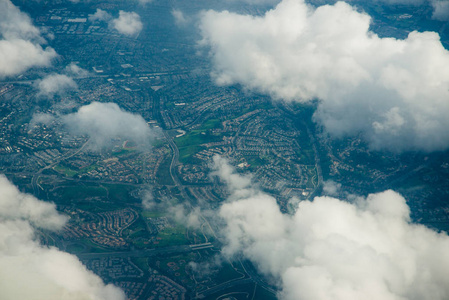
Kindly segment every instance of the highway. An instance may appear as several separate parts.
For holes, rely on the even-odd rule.
[[[175,168],[177,166],[179,159],[179,150],[173,140],[166,131],[164,131],[164,135],[169,143],[169,145],[173,153],[172,162],[171,160],[170,167],[170,175],[174,183],[179,189],[183,198],[188,201],[184,202],[189,205],[192,211],[194,210],[193,201],[190,196],[186,193],[184,187],[180,181],[176,173]],[[215,232],[210,224],[205,217],[201,215],[201,212],[199,212],[200,216],[207,225],[214,236],[217,238],[217,236]],[[203,234],[205,236],[204,231]]]
[[[74,152],[69,151],[66,153],[56,158],[54,162],[44,167],[34,174],[34,175],[31,182],[32,183],[33,191],[35,196],[38,196],[39,191],[38,186],[39,186],[38,181],[38,180],[40,176],[44,170],[52,168],[57,165],[62,161],[66,159],[74,156],[83,151],[89,142],[89,140],[87,140],[81,147]]]

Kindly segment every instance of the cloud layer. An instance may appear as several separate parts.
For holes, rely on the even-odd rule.
[[[43,202],[30,195],[21,193],[17,188],[8,181],[4,175],[0,175],[0,298],[6,300],[26,299],[31,300],[38,300],[44,298],[50,300],[124,300],[125,296],[122,291],[111,285],[105,285],[99,277],[87,270],[75,256],[62,252],[55,248],[42,246],[35,239],[36,232],[35,227],[50,230],[58,230],[62,228],[68,219],[57,212],[54,204]]]
[[[241,177],[241,182],[248,183],[249,179],[230,172],[226,161],[220,158],[215,158],[218,173],[229,186],[233,200],[222,205],[219,214],[225,223],[222,233],[225,237],[224,254],[230,257],[241,255],[250,260],[264,273],[274,278],[281,288],[280,298],[296,300],[355,300],[359,299],[398,300],[447,299],[449,295],[449,279],[446,274],[449,267],[449,238],[447,234],[435,232],[423,226],[410,223],[410,210],[404,198],[391,190],[356,199],[351,203],[330,197],[316,197],[313,202],[307,201],[300,202],[294,216],[281,213],[275,199],[251,186],[238,183],[237,177]],[[223,166],[229,170],[223,172]]]
[[[203,36],[202,44],[209,46],[214,68],[212,75],[218,84],[225,85],[239,83],[247,88],[270,94],[275,99],[304,102],[319,99],[319,105],[314,117],[332,135],[338,137],[362,133],[373,149],[388,149],[396,151],[413,150],[433,151],[447,149],[449,145],[449,120],[446,116],[449,111],[449,53],[442,45],[436,32],[411,32],[406,40],[381,38],[369,30],[371,18],[343,2],[312,8],[300,0],[285,0],[261,17],[224,12],[207,11],[202,15],[200,28]]]
[[[41,37],[38,29],[32,25],[30,18],[22,12],[8,0],[0,1],[0,78],[3,77],[19,74],[32,67],[43,66],[47,66],[51,64],[51,60],[56,56],[56,52],[50,47],[43,47],[40,45],[45,43],[45,40]]]
[[[83,106],[76,112],[71,114],[65,115],[60,118],[72,134],[89,136],[90,140],[89,144],[95,151],[111,145],[111,140],[117,138],[131,141],[138,145],[143,149],[150,147],[150,143],[157,133],[148,126],[146,121],[139,115],[124,111],[116,103],[108,103],[92,102],[91,104]]]

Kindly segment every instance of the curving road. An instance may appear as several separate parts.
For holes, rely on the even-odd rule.
[[[39,192],[38,185],[39,187],[38,180],[40,176],[44,170],[52,168],[57,165],[62,161],[69,158],[74,156],[83,151],[86,146],[89,142],[89,140],[88,140],[78,149],[74,151],[76,152],[70,152],[70,151],[56,158],[56,160],[52,163],[44,167],[35,173],[33,177],[32,178],[31,182],[33,190],[35,196],[38,196]]]

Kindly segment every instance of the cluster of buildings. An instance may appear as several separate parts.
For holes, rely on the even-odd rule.
[[[76,220],[67,224],[61,234],[64,241],[69,242],[75,242],[78,240],[86,238],[90,240],[94,243],[102,247],[113,249],[126,249],[129,247],[129,243],[123,236],[123,231],[134,223],[138,219],[138,214],[134,209],[129,208],[116,211],[104,212],[96,214],[78,209],[74,210],[66,209],[66,213],[78,215]],[[92,221],[83,221],[87,218]]]

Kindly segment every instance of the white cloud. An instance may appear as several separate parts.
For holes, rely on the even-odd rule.
[[[38,29],[32,25],[30,18],[22,12],[8,0],[2,0],[0,4],[0,77],[15,75],[23,72],[32,67],[45,66],[50,66],[52,58],[56,57],[56,52],[50,47],[43,48],[41,44],[45,43],[44,39],[41,37]]]
[[[247,187],[249,187],[252,183],[251,181],[252,179],[250,175],[242,176],[236,173],[234,168],[229,164],[228,160],[220,156],[217,155],[213,157],[213,166],[215,171],[211,173],[211,176],[217,176],[223,180],[231,191],[245,191]]]
[[[282,214],[274,198],[249,186],[241,188],[247,192],[238,189],[230,189],[234,199],[222,205],[218,214],[225,222],[222,233],[225,237],[225,245],[222,252],[229,257],[241,255],[250,260],[265,274],[273,277],[281,289],[280,298],[296,300],[356,300],[360,299],[397,300],[441,300],[449,298],[449,278],[446,274],[449,267],[449,237],[444,233],[438,233],[427,228],[410,222],[410,210],[402,196],[392,191],[372,194],[365,198],[358,198],[352,203],[329,197],[316,197],[313,202],[307,201],[300,202],[294,215]],[[230,174],[226,171],[217,174]],[[245,182],[249,178],[241,177]],[[224,178],[229,183],[229,176]]]
[[[43,41],[41,37],[39,31],[32,23],[30,18],[25,13],[21,12],[19,8],[15,6],[8,0],[3,0],[0,4],[0,15],[2,18],[0,22],[0,31],[3,38],[7,40],[18,39],[36,40]]]
[[[173,9],[172,12],[171,12],[177,26],[184,26],[188,24],[189,22],[189,21],[185,16],[183,12],[177,9]]]
[[[31,195],[22,193],[13,185],[8,181],[4,175],[0,174],[0,221],[2,222],[20,220],[25,220],[38,227],[55,230],[60,228],[66,223],[66,217],[57,214],[54,204],[43,202],[38,200]]]
[[[200,228],[202,224],[201,219],[202,219],[201,215],[201,211],[200,208],[189,209],[184,205],[178,204],[180,205],[171,206],[167,208],[168,211],[175,221],[186,226],[189,228],[201,229]]]
[[[172,199],[167,198],[160,201],[156,201],[153,196],[152,188],[147,188],[149,189],[143,191],[141,196],[144,209],[149,210],[164,211],[168,211],[171,218],[178,223],[183,225],[189,228],[199,229],[202,224],[201,220],[202,218],[202,214],[208,214],[212,212],[208,211],[203,211],[202,213],[199,207],[194,208],[190,208],[185,204],[173,204],[178,201],[171,201]]]
[[[226,0],[229,2],[244,2],[249,4],[258,5],[265,5],[270,4],[270,5],[279,3],[281,1],[279,0]]]
[[[113,19],[110,23],[112,27],[122,34],[127,35],[134,35],[138,33],[142,30],[143,25],[141,21],[140,17],[137,13],[133,12],[129,12],[121,11],[119,12],[119,16],[117,19]]]
[[[36,232],[35,227],[51,230],[60,230],[68,219],[56,211],[54,204],[43,202],[30,195],[22,193],[2,175],[0,175],[0,298],[6,300],[26,299],[31,300],[38,300],[44,298],[50,300],[124,300],[125,296],[122,291],[111,285],[105,285],[99,277],[87,270],[75,256],[62,252],[55,248],[40,245],[35,239]]]
[[[110,28],[117,30],[120,34],[129,35],[129,36],[137,34],[142,30],[143,26],[140,16],[134,12],[127,12],[120,10],[118,18],[113,18],[113,16],[106,11],[99,9],[97,9],[95,13],[89,15],[89,22],[107,22]]]
[[[0,77],[9,76],[21,73],[32,67],[41,66],[49,66],[52,59],[56,56],[56,52],[51,48],[43,49],[40,45],[24,40],[16,39],[14,40],[0,40]]]
[[[62,95],[69,91],[77,90],[79,85],[73,80],[72,76],[78,78],[84,78],[88,76],[89,72],[81,68],[75,63],[72,63],[64,69],[64,74],[58,74],[54,73],[46,76],[42,79],[36,81],[35,86],[39,91],[38,96],[51,98],[57,94]]]
[[[449,111],[449,52],[445,50],[436,32],[413,32],[405,39],[381,38],[369,31],[370,17],[343,2],[312,8],[300,0],[285,0],[261,17],[224,12],[206,11],[202,16],[200,26],[203,38],[202,44],[210,46],[210,53],[214,68],[212,75],[218,84],[224,85],[240,83],[247,88],[270,94],[273,98],[305,102],[320,98],[318,109],[314,117],[332,135],[337,137],[362,133],[373,149],[388,149],[396,151],[415,150],[431,151],[447,149],[449,145],[449,119],[445,116]]]
[[[325,195],[332,196],[338,196],[338,195],[340,192],[341,188],[341,184],[339,183],[337,183],[332,180],[328,180],[324,182],[323,187],[323,192]]]
[[[77,112],[62,116],[61,119],[71,133],[79,135],[87,135],[90,139],[90,145],[94,151],[110,146],[112,139],[118,138],[131,141],[138,145],[143,149],[149,149],[150,143],[157,133],[149,127],[146,121],[139,115],[124,111],[116,103],[106,103],[92,102],[91,104],[83,106]]]
[[[53,115],[45,113],[35,113],[30,121],[29,125],[29,129],[33,129],[33,127],[40,124],[49,125],[55,120],[55,117]]]
[[[88,76],[89,74],[90,73],[86,70],[80,67],[75,63],[72,63],[65,68],[65,71],[68,75],[73,76],[79,78],[84,78]]]
[[[58,74],[51,74],[36,82],[36,86],[39,90],[38,96],[52,97],[56,94],[62,94],[70,90],[76,90],[78,87],[75,81],[70,77],[66,75]]]
[[[110,21],[113,17],[107,12],[106,11],[101,9],[97,9],[95,13],[93,14],[88,15],[88,18],[90,22],[102,21],[106,22]]]

